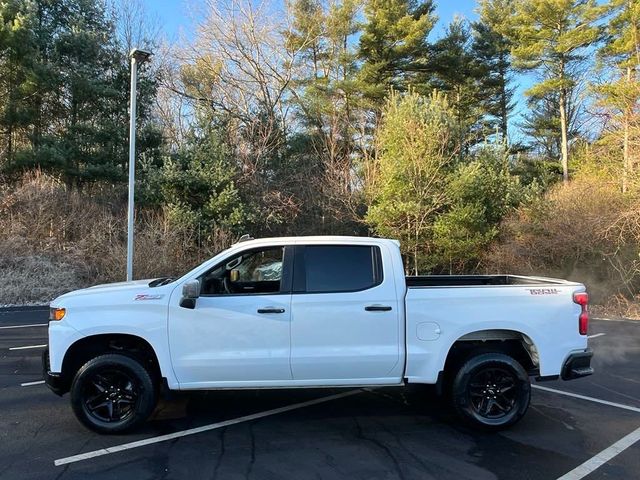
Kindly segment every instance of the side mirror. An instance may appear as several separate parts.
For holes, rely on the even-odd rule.
[[[196,300],[200,295],[200,281],[196,279],[197,280],[191,280],[185,283],[182,288],[182,297],[180,301],[180,306],[184,308],[194,309],[196,304]]]

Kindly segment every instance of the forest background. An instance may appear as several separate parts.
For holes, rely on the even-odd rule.
[[[134,46],[154,51],[154,58],[141,67],[138,89],[135,278],[179,275],[247,233],[257,237],[314,234],[376,235],[400,239],[408,274],[511,273],[556,276],[586,282],[596,302],[610,315],[637,317],[640,273],[640,2],[633,0],[479,0],[472,21],[457,16],[436,35],[436,3],[431,0],[206,0],[193,13],[195,28],[182,40],[169,42],[163,27],[139,0],[5,0],[0,3],[0,304],[42,303],[65,291],[97,283],[125,279],[129,53]]]

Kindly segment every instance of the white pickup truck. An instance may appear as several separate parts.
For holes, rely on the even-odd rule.
[[[530,379],[569,379],[590,375],[592,352],[587,348],[588,298],[583,284],[553,279],[506,275],[405,277],[398,241],[372,238],[316,236],[241,241],[181,277],[101,285],[61,295],[51,303],[48,347],[43,356],[44,379],[52,390],[61,395],[70,391],[73,410],[83,425],[106,434],[128,430],[144,422],[154,409],[162,386],[172,390],[371,386],[401,386],[407,384],[435,384],[439,392],[449,395],[457,413],[470,424],[494,430],[515,424],[529,408]]]

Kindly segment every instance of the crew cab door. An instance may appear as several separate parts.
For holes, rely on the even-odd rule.
[[[294,380],[328,384],[397,383],[401,378],[400,345],[402,327],[392,269],[385,273],[383,265],[390,260],[389,252],[381,245],[312,245],[296,246],[292,303],[291,340],[292,344],[291,365]]]
[[[173,292],[169,309],[169,343],[173,367],[178,380],[183,388],[203,388],[217,386],[257,386],[291,380],[290,358],[290,308],[293,247],[271,246],[250,249],[233,255],[200,276],[201,293],[193,309],[180,307],[180,292]]]

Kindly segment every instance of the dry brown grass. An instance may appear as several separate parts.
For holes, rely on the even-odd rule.
[[[68,189],[63,183],[52,177],[38,172],[27,173],[16,185],[2,184],[0,190],[0,304],[44,303],[67,291],[100,283],[124,280],[126,260],[126,198],[122,189],[104,184],[82,192]],[[138,211],[136,218],[136,231],[134,255],[134,278],[150,278],[167,275],[180,275],[230,243],[232,237],[224,232],[214,232],[209,241],[203,242],[190,230],[172,225],[163,212],[153,211]]]
[[[126,191],[106,184],[81,192],[70,190],[53,177],[32,171],[11,187],[0,182],[0,304],[43,303],[64,292],[99,283],[124,280],[126,252]],[[582,179],[573,181],[569,186],[557,186],[544,197],[523,207],[503,222],[500,239],[484,257],[484,269],[488,271],[556,276],[585,282],[596,300],[604,304],[609,315],[638,316],[638,302],[632,300],[640,288],[640,198],[628,195],[623,196],[615,185]],[[137,213],[134,278],[147,278],[181,274],[231,243],[232,236],[222,231],[204,235],[174,225],[162,211],[141,211]]]
[[[640,294],[632,298],[625,297],[624,295],[618,294],[610,297],[602,305],[595,305],[590,308],[591,316],[596,318],[600,317],[609,318],[618,318],[640,320]]]
[[[485,270],[554,276],[576,280],[586,283],[595,300],[603,302],[612,295],[621,295],[630,298],[637,293],[640,286],[640,199],[635,196],[622,194],[617,186],[597,180],[579,179],[566,186],[558,185],[542,198],[522,207],[503,222],[500,239],[487,254],[484,259]]]

